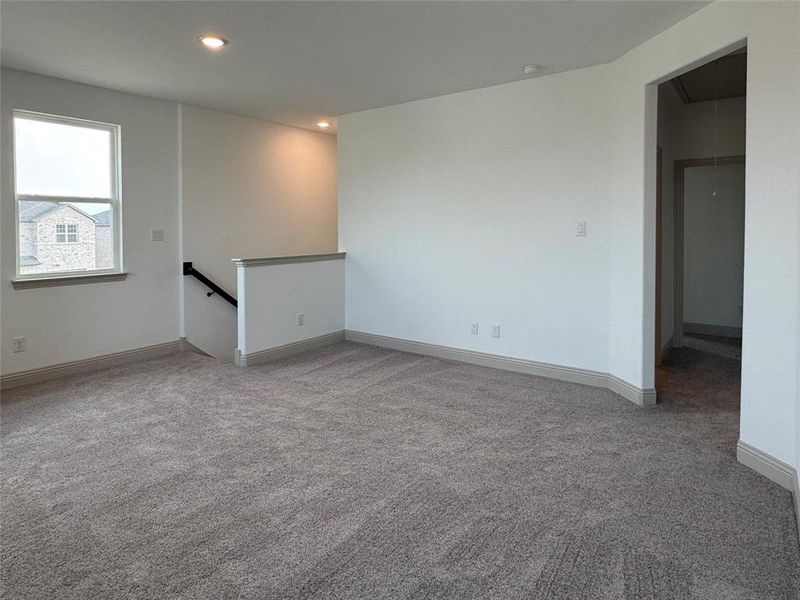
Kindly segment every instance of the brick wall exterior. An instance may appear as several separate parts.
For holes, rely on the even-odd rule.
[[[112,227],[97,225],[95,231],[96,247],[95,245],[96,269],[110,269],[114,267],[113,252]]]
[[[72,270],[79,271],[96,268],[96,229],[94,220],[67,206],[62,206],[55,210],[46,214],[34,223],[20,223],[21,251],[25,240],[29,248],[37,248],[35,253],[20,251],[20,255],[31,254],[39,260],[39,265],[20,268],[21,274],[29,274]],[[78,237],[76,243],[60,243],[56,241],[56,224],[78,224]],[[35,241],[29,238],[35,230]],[[36,228],[26,232],[31,225]]]
[[[20,248],[20,256],[36,256],[38,252],[36,230],[36,223],[32,222],[24,222],[19,224]]]

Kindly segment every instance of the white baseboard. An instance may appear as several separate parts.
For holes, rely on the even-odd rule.
[[[750,468],[788,490],[793,491],[796,484],[796,479],[797,475],[794,468],[769,454],[744,442],[740,439],[737,444],[737,461]]]
[[[605,387],[623,397],[640,406],[654,406],[657,402],[657,393],[654,388],[646,389],[639,388],[624,380],[611,374],[606,374],[607,381],[605,385],[599,387]]]
[[[0,389],[4,390],[67,376],[84,373],[106,368],[172,354],[181,351],[181,344],[180,339],[160,344],[74,361],[3,375],[0,379]]]
[[[241,353],[239,349],[236,349],[234,363],[240,367],[249,367],[262,364],[299,353],[345,340],[345,335],[344,331],[340,331],[292,343],[273,348],[246,354]]]
[[[772,456],[740,440],[737,443],[737,461],[788,490],[792,493],[797,525],[798,540],[800,544],[800,474],[795,468]]]
[[[439,358],[539,376],[608,389],[641,406],[650,406],[656,403],[656,389],[641,389],[623,380],[608,373],[517,358],[391,337],[350,330],[345,330],[345,339],[356,342],[412,353],[420,354]]]
[[[742,328],[738,327],[727,326],[698,323],[684,322],[683,325],[683,332],[714,336],[734,338],[742,338]]]

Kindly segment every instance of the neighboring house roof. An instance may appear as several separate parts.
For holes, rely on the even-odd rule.
[[[110,226],[111,210],[107,210],[93,215],[97,226]]]
[[[70,204],[44,201],[19,201],[19,218],[20,222],[33,222],[37,221],[42,217],[51,212],[61,207],[66,207],[96,222],[97,224],[97,219],[93,216],[85,212]]]
[[[58,203],[52,202],[43,202],[21,201],[19,204],[19,222],[33,222],[48,213],[53,211],[58,207]]]
[[[28,255],[20,256],[20,266],[26,267],[31,266],[37,266],[41,264],[39,260],[34,256]]]

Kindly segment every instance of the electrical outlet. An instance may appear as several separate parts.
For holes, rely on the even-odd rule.
[[[474,335],[478,335],[479,331],[479,326],[477,322],[473,322],[471,325],[471,334]]]
[[[164,228],[151,228],[151,241],[157,241],[159,242],[164,241]]]
[[[26,337],[13,337],[13,352],[15,353],[26,352]]]
[[[498,324],[493,324],[492,329],[492,337],[495,338],[500,338],[500,325]]]
[[[585,237],[587,234],[587,225],[586,221],[577,221],[576,224],[576,231],[575,235],[578,237]]]
[[[304,313],[297,313],[296,318],[296,324],[299,328],[300,327],[304,325]]]

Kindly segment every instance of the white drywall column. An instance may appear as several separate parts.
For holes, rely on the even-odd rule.
[[[344,331],[344,315],[345,257],[343,253],[312,256],[236,260],[238,306],[238,329],[237,363],[248,362],[262,352]]]

